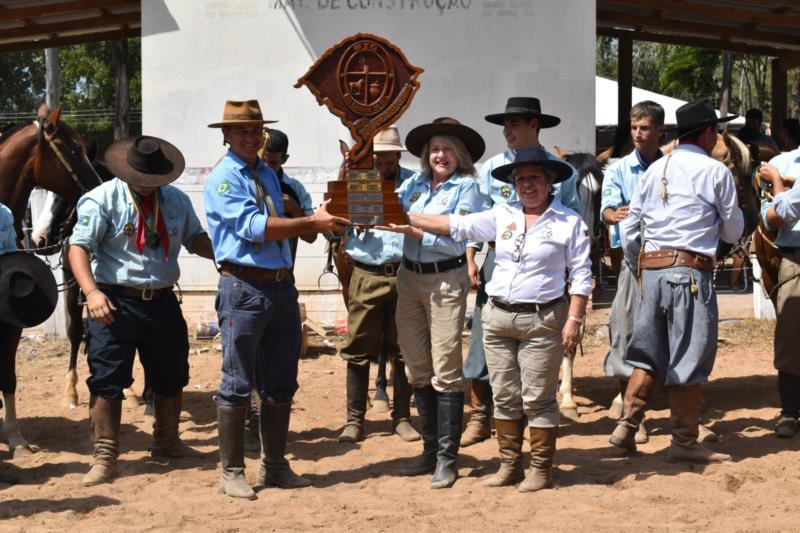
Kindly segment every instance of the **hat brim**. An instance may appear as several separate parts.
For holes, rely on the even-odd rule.
[[[240,121],[226,121],[209,124],[206,126],[209,128],[221,128],[227,126],[236,126],[257,125],[261,125],[277,123],[277,120],[244,120]]]
[[[392,152],[401,152],[408,151],[406,147],[401,144],[379,143],[373,143],[373,153]]]
[[[725,117],[719,117],[714,120],[709,120],[687,126],[678,127],[678,137],[681,138],[699,130],[715,124],[725,123],[738,118],[738,115],[729,115]]]
[[[153,188],[168,184],[176,180],[183,172],[185,168],[185,160],[183,155],[177,147],[162,139],[153,137],[158,141],[165,156],[172,164],[172,168],[170,172],[162,174],[151,174],[140,171],[130,166],[127,161],[127,155],[130,148],[137,138],[135,136],[115,141],[107,150],[104,157],[106,165],[111,172],[125,182],[138,187]]]
[[[507,118],[513,116],[522,116],[529,119],[538,117],[540,129],[551,128],[556,126],[561,123],[561,118],[551,115],[521,111],[519,112],[507,112],[495,114],[492,114],[485,116],[485,120],[491,123],[502,126]]]
[[[471,128],[462,124],[441,122],[420,125],[411,130],[406,137],[405,144],[409,152],[417,157],[421,157],[424,146],[433,136],[442,135],[451,135],[460,139],[464,144],[471,158],[473,163],[478,161],[485,151],[485,142],[479,133]]]
[[[58,298],[58,290],[56,281],[50,268],[40,259],[34,255],[21,251],[4,254],[0,257],[0,320],[19,328],[35,327],[48,319],[55,309]],[[22,299],[11,295],[8,286],[10,276],[15,273],[21,273],[33,279],[35,286],[33,293]]]
[[[514,162],[500,166],[492,170],[492,176],[496,179],[508,183],[513,183],[512,176],[515,169],[520,166],[534,166],[550,170],[554,172],[556,176],[553,183],[559,183],[564,181],[570,177],[573,173],[572,167],[564,161],[547,159],[548,160],[538,160]]]

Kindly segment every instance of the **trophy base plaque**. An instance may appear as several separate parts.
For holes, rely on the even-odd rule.
[[[394,182],[389,180],[381,180],[379,171],[359,169],[347,171],[346,181],[338,181],[328,182],[328,191],[324,197],[331,200],[327,210],[334,215],[350,219],[353,225],[364,227],[379,225],[398,224],[405,224],[405,216],[401,205],[394,190],[395,186]]]

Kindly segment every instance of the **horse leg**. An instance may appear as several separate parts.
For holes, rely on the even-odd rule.
[[[78,355],[84,331],[82,312],[82,306],[78,303],[79,289],[77,283],[66,290],[65,299],[65,303],[67,311],[67,333],[70,344],[70,354],[68,371],[65,377],[65,388],[64,392],[65,400],[65,406],[70,409],[76,409],[79,400],[76,387],[78,379],[76,368]],[[63,270],[63,279],[67,280],[71,279],[72,275],[71,271],[66,266]]]
[[[375,383],[376,391],[373,398],[372,409],[378,413],[384,413],[389,411],[389,399],[386,390],[388,383],[386,372],[387,368],[388,353],[385,346],[382,346],[378,359],[378,369]]]
[[[573,392],[573,362],[575,355],[575,349],[564,354],[561,367],[562,375],[561,383],[559,391],[561,395],[560,409],[563,416],[576,421],[580,417],[577,408],[577,404],[574,399]]]
[[[16,327],[0,322],[0,389],[3,393],[4,405],[4,418],[2,426],[2,435],[8,443],[9,447],[15,459],[34,452],[21,433],[17,418],[15,396],[16,386],[15,357],[22,330]]]

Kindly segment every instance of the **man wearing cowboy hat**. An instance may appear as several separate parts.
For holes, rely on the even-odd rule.
[[[94,449],[93,465],[82,481],[85,487],[108,482],[115,476],[123,389],[133,384],[132,367],[136,350],[153,387],[155,415],[151,455],[155,457],[181,457],[187,452],[178,435],[183,390],[189,378],[187,327],[173,288],[180,275],[178,257],[182,245],[190,252],[213,260],[209,238],[203,230],[187,195],[169,184],[180,176],[185,166],[183,155],[173,144],[155,137],[141,136],[116,141],[105,153],[106,165],[116,177],[85,194],[77,204],[77,222],[70,238],[69,260],[76,279],[86,298],[89,319],[87,333],[91,424]]]
[[[628,265],[638,264],[641,296],[625,361],[634,367],[623,401],[623,415],[609,440],[614,446],[635,450],[635,433],[657,382],[661,381],[667,388],[671,413],[672,442],[668,454],[670,461],[707,463],[729,460],[730,456],[712,451],[697,442],[702,384],[708,381],[716,355],[718,314],[712,274],[719,240],[732,243],[741,237],[744,225],[742,212],[738,205],[734,180],[727,167],[709,156],[717,141],[717,124],[731,120],[736,116],[718,118],[712,105],[706,99],[682,105],[676,112],[680,142],[675,149],[649,166],[633,195],[627,217],[620,222],[620,236]]]
[[[231,145],[229,151],[207,177],[204,194],[207,219],[215,256],[221,274],[216,307],[221,331],[223,354],[222,377],[217,398],[220,454],[222,466],[221,490],[230,496],[252,499],[257,498],[244,477],[244,425],[256,370],[260,375],[262,461],[258,479],[259,484],[290,488],[307,487],[311,482],[293,473],[285,456],[292,399],[297,389],[297,374],[301,337],[298,295],[291,275],[292,261],[289,239],[306,234],[332,231],[341,232],[350,221],[328,214],[325,202],[313,215],[286,219],[280,183],[276,175],[258,155],[261,146],[263,125],[274,121],[264,120],[257,100],[225,102],[223,121],[208,125],[222,130],[224,143]]]
[[[781,282],[777,289],[777,317],[774,339],[774,365],[778,372],[778,388],[781,410],[775,429],[776,436],[789,439],[800,432],[800,357],[798,353],[798,318],[800,314],[797,303],[800,292],[800,219],[800,187],[796,184],[800,176],[800,147],[792,151],[781,154],[760,167],[759,172],[762,179],[772,184],[774,200],[762,203],[762,217],[768,229],[777,231],[775,245],[779,248],[781,257],[779,276]]]
[[[406,441],[419,440],[419,435],[410,424],[410,400],[412,391],[405,373],[405,366],[397,342],[397,327],[395,321],[397,298],[397,273],[402,257],[403,235],[375,229],[369,229],[359,232],[348,232],[346,251],[353,265],[348,294],[348,340],[338,353],[347,363],[346,389],[347,393],[347,421],[338,440],[342,442],[358,442],[364,440],[364,420],[366,412],[370,361],[382,356],[382,352],[393,361],[393,386],[394,400],[392,412],[393,431]],[[396,189],[413,172],[400,166],[400,153],[405,150],[396,127],[390,127],[375,136],[373,145],[375,168],[381,172],[381,179],[394,181]]]
[[[481,166],[479,178],[480,190],[484,198],[483,210],[489,210],[493,205],[516,201],[516,195],[513,187],[494,178],[491,171],[503,165],[513,163],[518,149],[540,147],[539,134],[541,129],[556,127],[560,122],[560,118],[542,113],[539,99],[531,97],[510,97],[507,102],[504,112],[485,116],[488,122],[502,126],[508,149],[492,157]],[[471,284],[478,289],[472,322],[473,326],[469,350],[464,366],[464,377],[471,380],[471,390],[472,410],[469,422],[462,436],[461,446],[469,446],[487,439],[491,436],[490,426],[492,405],[492,397],[482,338],[481,311],[488,298],[484,288],[491,279],[495,260],[494,243],[489,243],[489,249],[479,274],[474,258],[484,244],[472,242],[467,247],[467,254]],[[576,190],[577,174],[573,167],[573,173],[567,180],[553,185],[554,194],[563,205],[579,212],[580,206]],[[556,155],[546,152],[551,159],[560,160]]]

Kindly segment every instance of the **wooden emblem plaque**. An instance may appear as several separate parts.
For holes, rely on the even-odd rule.
[[[395,182],[381,179],[379,172],[373,169],[373,138],[377,133],[396,122],[410,104],[419,86],[417,78],[424,70],[410,64],[401,50],[383,38],[370,34],[360,33],[346,38],[326,51],[295,84],[295,89],[305,85],[311,90],[320,105],[324,105],[347,126],[356,144],[349,150],[350,168],[344,181],[330,181],[324,198],[332,200],[328,207],[330,213],[350,219],[355,226],[404,224],[405,216],[395,193]]]

